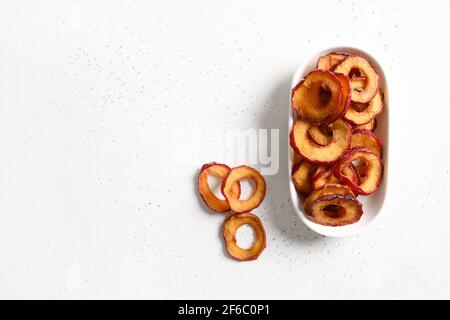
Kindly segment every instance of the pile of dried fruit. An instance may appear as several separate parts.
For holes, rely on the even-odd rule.
[[[381,140],[374,132],[376,124],[376,116],[383,111],[383,94],[379,76],[370,63],[363,57],[345,52],[333,52],[319,58],[316,70],[311,71],[292,91],[291,102],[297,116],[290,133],[290,143],[296,155],[296,160],[292,169],[292,180],[298,192],[305,197],[304,208],[308,216],[317,223],[330,226],[340,226],[358,222],[363,213],[362,205],[357,199],[357,195],[369,195],[377,190],[383,175],[382,150]]]
[[[263,226],[259,218],[250,211],[258,207],[264,199],[266,190],[266,186],[264,178],[258,171],[251,167],[247,166],[239,166],[232,169],[224,164],[214,162],[203,165],[198,176],[198,191],[204,202],[209,208],[218,213],[225,213],[231,210],[232,214],[228,216],[223,225],[222,232],[225,242],[227,251],[231,257],[241,261],[254,260],[262,253],[266,246],[266,238]],[[255,232],[255,240],[250,248],[246,249],[239,247],[237,243],[236,234],[237,230],[244,225],[249,225]],[[255,190],[249,199],[243,200],[240,199],[241,192],[240,181],[244,179],[250,179],[254,181],[255,185]],[[221,191],[225,199],[218,198],[211,190],[208,183],[208,175],[213,175],[222,180]]]

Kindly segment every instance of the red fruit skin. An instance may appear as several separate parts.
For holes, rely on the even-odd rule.
[[[330,166],[334,164],[335,162],[339,160],[329,162],[325,162],[313,160],[303,155],[295,144],[295,141],[293,132],[294,126],[292,128],[289,136],[290,144],[293,149],[296,153],[302,157],[302,159],[314,165],[319,166]],[[347,151],[350,147],[351,143],[351,139],[349,139],[348,144],[346,149]],[[351,125],[344,121],[345,125],[346,124],[351,131],[352,129]]]
[[[355,54],[351,53],[353,54],[348,54],[349,58],[350,56],[355,57],[359,57],[365,59],[369,64],[378,76],[380,76],[380,74],[377,69],[373,64],[368,58],[363,56],[364,55],[353,53]],[[381,81],[381,77],[379,77],[379,84]],[[341,53],[339,54],[343,54],[345,53]],[[379,85],[378,89],[380,87]]]
[[[359,215],[356,219],[342,223],[337,223],[329,224],[318,222],[316,221],[318,220],[312,220],[318,223],[324,225],[335,227],[337,227],[352,224],[358,222],[363,214],[362,205],[355,197],[348,195],[326,195],[316,200],[317,201],[327,201],[335,199],[344,199],[354,201],[358,209],[358,213]]]
[[[294,134],[294,125],[292,128],[289,136],[290,144],[293,149],[297,154],[301,156],[301,154],[298,148],[295,143]]]
[[[359,125],[363,125],[361,124],[356,123],[352,120],[344,113],[342,117],[342,119],[346,121],[348,123],[353,127],[357,127]],[[373,131],[375,131],[376,127],[376,116],[373,118],[374,122],[374,126],[372,130]],[[350,107],[351,103],[351,100],[350,103],[348,107]],[[382,102],[384,108],[384,103],[382,100]],[[368,120],[370,121],[366,123],[366,124],[370,122],[372,120]],[[363,130],[365,129],[360,129]]]
[[[357,171],[356,170],[355,166],[353,164],[349,164],[351,165],[349,166],[353,173],[353,177],[354,176],[356,180],[354,181],[357,185],[361,184],[361,179]],[[355,193],[356,195],[358,194],[356,193]]]
[[[381,139],[372,131],[365,129],[353,129],[352,133],[353,134],[351,135],[360,133],[363,134],[368,135],[374,138],[379,146],[380,152],[381,157],[382,157],[383,149],[383,145]]]
[[[321,169],[316,169],[316,171],[312,177],[311,185],[312,183],[313,190],[317,190],[318,189],[314,188],[315,184],[316,184],[317,180],[321,179],[323,176],[329,174],[329,170],[327,172],[326,167],[322,167],[326,170],[323,171],[318,171]],[[362,182],[353,164],[350,164],[349,168],[351,169],[353,173],[353,177],[355,178],[354,183],[358,185]],[[331,174],[335,176],[338,180],[339,178],[335,175],[334,171],[334,167],[332,168],[331,169]],[[355,194],[356,197],[359,194],[353,190],[352,190]]]
[[[369,149],[365,148],[354,148],[356,149],[351,149],[346,152],[336,163],[333,168],[334,174],[340,179],[346,183],[352,190],[356,194],[365,195],[369,195],[377,190],[382,179],[383,171],[381,173],[380,178],[377,182],[376,187],[373,192],[366,192],[362,189],[361,189],[359,185],[354,183],[354,181],[347,177],[342,174],[342,167],[343,163],[352,157],[358,152],[363,151],[368,153],[373,154]],[[379,160],[383,169],[381,158],[378,157]]]
[[[300,166],[302,162],[302,160],[298,161],[292,168],[291,173],[292,176],[295,172]]]
[[[343,119],[353,127],[359,125],[357,124],[350,119],[344,115],[343,118]]]
[[[311,71],[291,90],[291,105],[294,110],[295,113],[298,117],[303,118],[307,120],[311,123],[315,125],[325,124],[329,124],[335,121],[336,119],[335,120],[331,119],[326,119],[322,122],[318,121],[314,121],[311,119],[305,118],[298,114],[297,111],[294,106],[293,100],[295,91],[302,85],[305,80],[310,74],[314,72],[319,71],[331,74],[333,77],[337,78],[337,77],[332,71],[316,69]],[[339,101],[341,101],[343,95],[342,90],[342,86],[341,89],[339,93]],[[339,78],[338,81],[340,81]]]
[[[348,57],[352,55],[348,52],[342,51],[335,51],[327,53],[320,57],[332,55],[333,54],[346,56]],[[315,69],[319,69],[319,61],[317,61]]]
[[[344,51],[332,51],[334,52],[327,53],[330,54],[343,55],[348,57],[349,56],[355,55],[354,54]]]
[[[209,167],[213,166],[214,165],[222,165],[228,169],[232,170],[231,169],[228,165],[227,167],[227,165],[218,163],[213,161],[214,162],[210,162],[202,165],[200,172],[201,172]]]
[[[340,112],[338,112],[328,119],[328,122],[331,123],[344,116],[346,113],[350,105],[351,101],[351,96],[352,90],[350,86],[350,81],[348,77],[344,75],[340,74],[336,74],[336,76],[341,82],[342,84],[342,81],[346,81],[347,90],[346,95],[343,91],[345,86],[342,86],[341,99],[341,104],[344,104],[344,106]]]
[[[323,178],[321,177],[329,172],[325,170],[326,171],[320,171],[319,173],[318,169],[313,176],[312,178],[312,182],[313,190],[315,184],[318,179]]]
[[[376,91],[378,91],[381,86],[382,88],[382,80],[380,76],[380,74],[377,69],[369,59],[359,54],[351,54],[348,56],[355,57],[359,57],[365,59],[374,71],[378,77],[378,82]]]
[[[206,206],[216,213],[226,213],[224,212],[215,210],[210,206],[208,204],[202,193],[200,191],[200,176],[203,171],[212,166],[215,165],[223,166],[231,171],[231,168],[228,166],[224,164],[215,162],[211,162],[209,163],[203,164],[197,177],[197,190]],[[239,195],[241,192],[241,187],[239,182],[237,183],[239,190]],[[222,186],[221,189],[221,193],[225,196],[222,191]],[[224,177],[222,180],[223,183],[224,179]]]
[[[259,257],[266,247],[267,245],[266,238],[266,234],[264,228],[261,229],[261,230],[264,236],[262,240],[263,244],[260,250],[254,255],[247,258],[242,258],[234,256],[231,254],[227,245],[226,246],[227,253],[234,259],[240,261],[250,261],[255,260]],[[225,222],[233,218],[237,215],[242,213],[236,213],[229,215],[226,219],[222,227],[222,236],[224,240],[225,244],[227,241],[225,234]],[[249,212],[248,213],[248,214],[252,214],[262,226],[262,223],[260,219],[256,216]]]
[[[240,165],[242,166],[235,167],[231,169],[227,176],[223,179],[222,180],[221,188],[221,192],[224,196],[227,201],[229,202],[229,200],[225,193],[224,194],[224,189],[226,182],[227,179],[231,171],[231,170],[243,167],[250,168],[254,170],[257,170],[250,166],[244,165]],[[255,207],[251,208],[250,210],[234,211],[232,212],[239,213],[247,213],[256,208],[261,204],[265,197],[265,193],[264,194],[260,200]],[[239,190],[241,190],[240,187],[240,183],[239,186]],[[267,189],[264,191],[267,192]],[[238,180],[237,182],[239,182]]]
[[[378,86],[377,91],[382,85],[382,79],[381,79],[379,71],[377,69],[370,60],[363,56],[359,54],[346,52],[344,51],[334,51],[327,54],[338,54],[345,55],[349,57],[353,56],[357,56],[366,59],[375,72],[379,77]]]

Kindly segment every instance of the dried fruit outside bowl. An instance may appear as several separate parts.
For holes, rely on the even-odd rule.
[[[375,132],[381,140],[383,144],[383,160],[384,170],[382,179],[377,192],[369,196],[358,196],[357,200],[362,203],[364,212],[360,220],[353,224],[342,226],[327,226],[319,224],[311,220],[304,210],[302,200],[299,196],[290,178],[289,180],[291,197],[294,209],[301,219],[309,228],[318,233],[330,237],[343,237],[357,234],[369,227],[374,225],[374,223],[381,214],[383,204],[385,200],[387,192],[387,182],[389,178],[389,88],[385,72],[380,63],[373,56],[362,50],[351,47],[333,47],[328,49],[316,52],[304,59],[297,69],[293,77],[289,94],[296,85],[303,79],[303,77],[316,68],[317,61],[322,56],[331,52],[346,52],[359,55],[367,59],[377,72],[380,79],[380,87],[383,91],[384,95],[384,108],[381,114],[376,116],[377,126]],[[292,169],[294,156],[294,150],[289,146],[288,164],[289,176]],[[290,110],[289,117],[289,133],[296,119],[296,115],[291,105],[289,105]]]

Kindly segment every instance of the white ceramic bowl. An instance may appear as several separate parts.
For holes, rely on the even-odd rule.
[[[381,139],[383,146],[383,152],[384,172],[382,181],[378,189],[374,194],[367,196],[359,196],[358,199],[363,205],[363,209],[364,213],[358,222],[350,225],[335,227],[321,225],[314,222],[306,215],[303,206],[303,202],[299,197],[291,180],[290,183],[290,190],[292,202],[295,210],[305,224],[314,231],[325,236],[334,237],[342,237],[356,234],[367,228],[380,215],[385,198],[387,190],[389,155],[389,98],[388,83],[382,67],[375,58],[362,50],[350,47],[334,47],[315,53],[303,60],[297,69],[293,77],[291,85],[291,90],[302,80],[305,75],[315,68],[318,58],[327,53],[335,51],[344,51],[357,54],[366,58],[377,70],[381,79],[384,92],[384,108],[382,113],[377,116],[377,126],[375,132]],[[291,170],[293,161],[294,150],[289,146],[288,168]],[[291,130],[294,120],[294,112],[292,106],[288,105],[291,111],[289,114],[289,127]],[[289,177],[291,176],[289,171]]]

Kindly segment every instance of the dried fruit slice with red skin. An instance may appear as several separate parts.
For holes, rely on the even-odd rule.
[[[383,156],[382,155],[382,143],[380,139],[376,134],[371,131],[362,129],[353,130],[351,141],[351,148],[366,148],[379,157]]]
[[[311,180],[313,172],[316,170],[316,167],[309,163],[305,161],[300,161],[293,166],[292,173],[292,180],[297,190],[305,195],[311,191]]]
[[[327,125],[323,124],[324,125],[316,126],[311,126],[308,131],[308,133],[312,141],[317,144],[321,146],[325,146],[331,143],[333,135],[333,132],[331,128]]]
[[[340,118],[346,113],[351,101],[351,94],[352,90],[350,84],[350,80],[347,76],[340,74],[336,74],[336,77],[340,80],[342,87],[342,95],[341,102],[338,108],[336,108],[335,114],[326,121],[329,123],[333,122]]]
[[[333,71],[337,65],[344,61],[349,55],[348,53],[342,52],[333,52],[326,55],[320,57],[318,60],[316,69],[325,70],[329,70]]]
[[[347,51],[342,50],[338,50],[336,51],[330,52],[331,55],[335,55],[344,56],[348,57],[353,55],[353,54]]]
[[[341,195],[349,195],[355,197],[355,195],[349,186],[338,184],[328,184],[317,190],[315,190],[308,195],[304,202],[304,207],[305,211],[309,214],[311,210],[311,206],[315,201],[321,197],[328,195],[332,195],[336,194]]]
[[[332,66],[332,64],[331,59],[329,55],[325,55],[320,57],[317,62],[316,69],[325,70],[331,70]]]
[[[372,120],[365,124],[355,126],[355,129],[362,129],[366,130],[373,131],[376,129],[376,123],[377,125],[376,118],[373,118]]]
[[[363,195],[368,195],[376,191],[381,181],[383,173],[383,165],[380,157],[379,157],[366,148],[358,148],[347,151],[334,166],[334,174],[352,188],[353,192]],[[357,184],[342,173],[343,168],[344,168],[354,161],[364,161],[367,168],[367,172],[365,176],[361,178],[360,184]]]
[[[223,180],[228,174],[231,170],[231,168],[224,164],[212,162],[203,165],[199,173],[198,178],[198,190],[201,197],[206,205],[211,209],[216,212],[220,213],[224,213],[230,210],[230,207],[227,201],[219,198],[212,192],[209,186],[208,181],[208,175],[213,175]],[[240,187],[240,183],[236,182],[231,189],[231,191],[238,199],[241,191]]]
[[[350,163],[347,167],[343,168],[342,173],[345,176],[350,179],[356,184],[360,184],[361,180],[361,179],[356,169],[352,163]],[[334,173],[333,169],[331,169],[333,172],[333,176],[335,176],[338,180],[340,184],[346,184],[346,182],[341,179],[337,178]],[[355,196],[359,194],[355,192]]]
[[[368,168],[365,162],[364,161],[356,160],[354,161],[352,161],[352,163],[357,173],[360,178],[360,182],[367,174]],[[359,182],[358,184],[360,184]]]
[[[306,119],[312,123],[319,124],[326,122],[335,115],[336,109],[340,106],[342,97],[342,84],[338,77],[331,72],[320,70],[314,70],[307,75],[292,91],[291,100],[292,105],[297,114],[302,118]],[[326,92],[327,97],[323,99],[323,97]]]
[[[237,213],[229,216],[225,221],[222,228],[222,232],[225,242],[227,251],[231,257],[240,261],[256,260],[266,247],[266,235],[261,220],[256,216],[251,213]],[[237,229],[244,225],[248,225],[255,231],[255,240],[251,247],[247,249],[242,248],[238,246],[236,236]]]
[[[330,184],[340,184],[340,182],[334,175],[331,169],[329,169],[324,167],[320,167],[315,171],[317,172],[313,175],[312,182],[312,189],[315,190],[319,189],[324,186]]]
[[[266,187],[265,181],[262,175],[255,169],[249,166],[241,166],[233,168],[222,182],[222,192],[227,200],[232,211],[237,213],[248,212],[259,206],[265,197]],[[254,181],[255,185],[255,189],[253,193],[248,200],[240,200],[232,190],[233,185],[243,179],[250,179]]]
[[[290,143],[295,152],[296,152],[305,160],[314,164],[321,165],[326,165],[331,164],[338,160],[343,153],[349,148],[351,135],[351,127],[344,121],[340,119],[332,123],[330,127],[333,131],[333,135],[332,142],[325,146],[320,146],[313,142],[308,134],[309,128],[314,125],[304,119],[300,119],[295,121],[290,134]]]
[[[319,189],[324,186],[330,184],[346,184],[337,178],[334,174],[333,170],[322,167],[319,167],[316,172],[313,176],[312,181],[312,189],[315,190]],[[343,174],[353,180],[356,184],[360,184],[360,178],[352,163],[349,166],[343,169]]]
[[[357,111],[361,109],[360,105],[355,104],[352,102],[344,115],[344,119],[353,125],[358,125],[365,124],[369,122],[373,119],[380,113],[382,112],[383,108],[383,102],[382,93],[378,92],[374,97],[362,111]]]
[[[379,84],[379,76],[375,70],[366,59],[360,56],[351,56],[346,59],[336,67],[335,72],[337,73],[341,73],[348,76],[351,72],[355,69],[359,70],[366,78],[365,86],[357,90],[357,89],[352,90],[352,99],[353,101],[365,103],[370,101],[374,97],[377,92]]]
[[[356,184],[360,184],[361,182],[360,176],[359,175],[356,169],[352,163],[351,164],[343,169],[342,174],[349,178]],[[344,181],[341,181],[341,183],[344,183]],[[354,194],[357,195],[357,193]]]
[[[311,206],[311,210],[309,214],[312,220],[320,224],[328,226],[341,226],[355,223],[360,220],[363,213],[362,204],[351,195],[341,195],[334,194],[323,196],[316,200]]]

